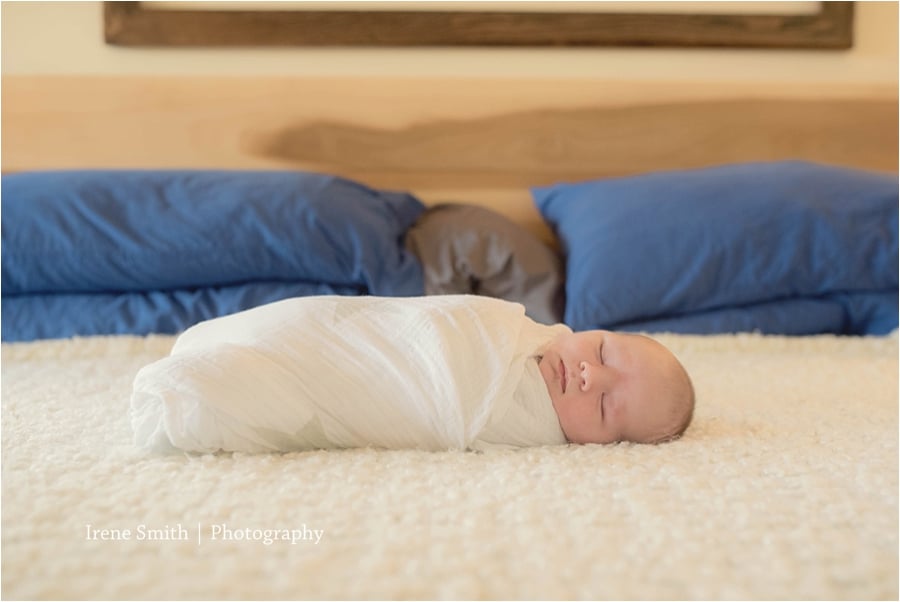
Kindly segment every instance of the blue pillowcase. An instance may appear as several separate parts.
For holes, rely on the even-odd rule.
[[[235,284],[252,281],[298,281],[362,287],[375,294],[418,294],[423,286],[419,262],[401,246],[403,233],[424,210],[423,204],[408,194],[374,190],[345,179],[313,173],[261,171],[64,171],[14,174],[3,177],[2,278],[3,294],[134,291]]]
[[[160,334],[176,334],[199,322],[288,298],[315,295],[360,295],[359,289],[298,282],[294,283],[252,283],[221,287],[112,293],[57,293],[2,296],[2,339],[9,342],[84,336],[129,334],[133,335]]]
[[[835,332],[846,334],[882,334],[897,327],[898,253],[898,180],[896,176],[801,162],[742,164],[534,188],[533,195],[538,209],[560,237],[567,263],[565,321],[576,330],[597,328],[644,329],[704,333],[756,330],[767,333],[804,334]]]
[[[258,286],[251,295],[221,292],[240,285],[287,285],[278,295],[299,291],[397,296],[421,295],[424,288],[421,264],[403,245],[404,233],[426,208],[410,194],[376,190],[342,178],[315,173],[270,171],[114,170],[37,172],[6,175],[2,178],[2,252],[3,340],[28,340],[27,314],[15,323],[6,316],[9,298],[34,297],[33,321],[48,321],[37,330],[46,335],[174,332],[212,311],[236,311],[259,299],[274,300],[270,287],[260,298]],[[126,311],[78,317],[75,306],[87,308],[84,295],[110,295],[132,293]],[[173,294],[168,302],[179,316],[171,320],[161,317],[159,292]],[[60,316],[49,308],[58,306],[67,295],[73,308]],[[123,322],[103,326],[105,320]]]

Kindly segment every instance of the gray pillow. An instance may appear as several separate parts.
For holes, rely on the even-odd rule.
[[[475,294],[505,299],[523,304],[529,317],[539,322],[550,324],[561,322],[564,308],[563,266],[560,257],[537,237],[500,214],[478,206],[448,203],[432,206],[408,229],[405,240],[406,248],[418,256],[423,266],[425,290],[427,295],[448,294]]]

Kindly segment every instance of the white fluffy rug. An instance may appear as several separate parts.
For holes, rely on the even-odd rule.
[[[131,380],[139,367],[167,352],[171,338],[107,338],[3,346],[2,367],[2,590],[5,599],[488,598],[675,598],[896,599],[898,595],[898,338],[854,339],[828,337],[792,339],[744,335],[735,337],[661,337],[679,354],[694,377],[699,399],[695,422],[683,440],[657,447],[628,445],[542,448],[492,454],[360,450],[251,456],[147,456],[132,448],[127,409]],[[265,542],[266,535],[296,539]]]

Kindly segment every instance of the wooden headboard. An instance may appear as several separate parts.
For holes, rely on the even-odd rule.
[[[4,76],[2,81],[3,171],[60,168],[149,168],[312,169],[351,177],[375,186],[412,190],[428,202],[450,200],[480,204],[496,209],[545,236],[549,235],[529,200],[527,187],[557,182],[742,161],[801,159],[880,170],[898,170],[898,103],[896,86],[871,86],[650,83],[567,80],[214,77]]]

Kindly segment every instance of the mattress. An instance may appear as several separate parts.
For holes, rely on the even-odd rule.
[[[132,380],[139,368],[169,352],[172,337],[100,337],[2,345],[2,584],[5,598],[67,599],[524,598],[764,598],[897,599],[898,591],[898,338],[889,337],[662,336],[692,374],[699,398],[694,422],[682,439],[665,445],[559,446],[483,453],[395,451],[366,449],[279,454],[153,455],[133,447],[127,407]]]

